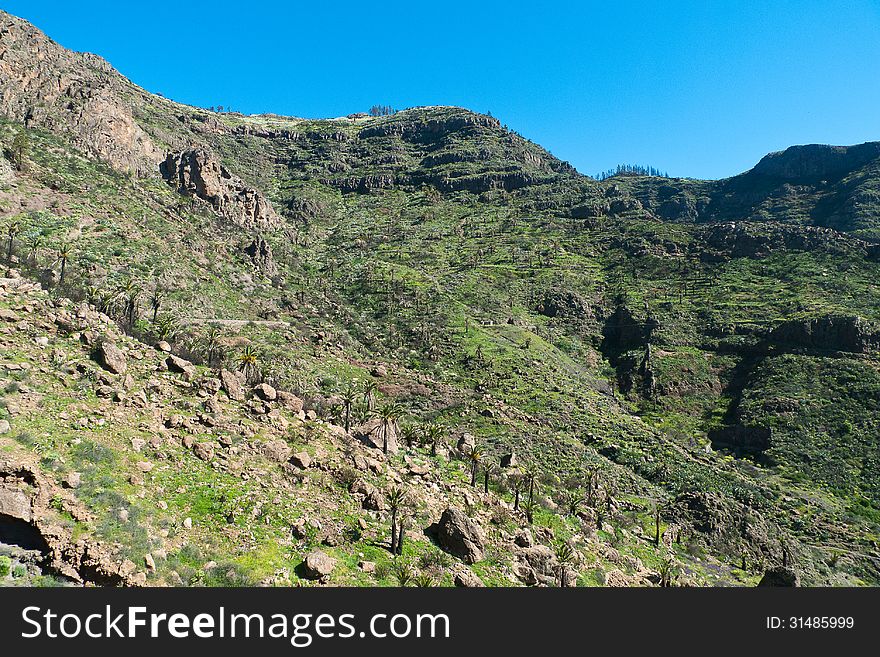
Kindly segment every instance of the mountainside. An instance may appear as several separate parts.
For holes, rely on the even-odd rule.
[[[21,20],[0,12],[0,209],[8,274],[0,282],[0,548],[26,569],[3,582],[129,584],[387,584],[528,585],[752,585],[781,569],[812,585],[876,584],[880,574],[880,453],[876,438],[880,424],[880,146],[800,146],[766,156],[752,171],[718,182],[622,175],[597,183],[486,115],[452,107],[413,108],[390,115],[317,120],[211,112],[142,91],[96,56],[70,53]],[[403,555],[393,556],[389,536],[405,521]]]

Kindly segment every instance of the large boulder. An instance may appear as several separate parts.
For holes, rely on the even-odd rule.
[[[254,387],[253,390],[254,395],[258,398],[265,401],[274,401],[277,397],[277,392],[274,387],[266,383],[261,383]]]
[[[27,522],[31,522],[32,516],[31,504],[25,493],[18,489],[6,486],[0,486],[0,515],[3,515]]]
[[[449,507],[443,512],[439,521],[432,529],[438,544],[442,549],[470,564],[475,563],[483,559],[485,546],[485,542],[479,527],[465,513],[458,509]]]
[[[767,570],[758,584],[761,587],[797,587],[800,583],[799,577],[796,572],[789,568],[781,566],[777,566]]]
[[[164,360],[168,370],[172,372],[183,374],[189,377],[195,376],[197,370],[194,364],[187,360],[174,355],[170,355]]]
[[[361,425],[354,428],[352,433],[356,439],[371,447],[382,450],[385,438],[383,434],[383,421],[379,418],[374,418]],[[397,428],[393,422],[388,426],[387,443],[387,449],[388,453],[396,453],[398,450],[398,443]]]
[[[337,561],[318,549],[307,554],[302,564],[302,572],[305,577],[309,579],[321,579],[330,575],[334,569]]]
[[[245,393],[240,379],[236,374],[225,369],[220,370],[220,379],[222,388],[230,399],[237,401],[245,401]]]
[[[112,342],[102,342],[97,350],[97,359],[100,365],[105,369],[115,374],[124,374],[127,369],[127,365],[126,358],[122,351]]]

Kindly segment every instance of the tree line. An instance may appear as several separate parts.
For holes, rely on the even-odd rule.
[[[668,172],[662,171],[652,166],[648,166],[628,164],[620,164],[616,167],[600,172],[594,176],[596,180],[603,181],[611,177],[619,175],[638,175],[658,177],[669,178]]]

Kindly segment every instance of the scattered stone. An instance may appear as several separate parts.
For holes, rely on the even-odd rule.
[[[167,353],[171,353],[171,347],[168,342],[163,340],[158,342],[156,346],[156,349],[161,352]]]
[[[306,452],[299,452],[292,455],[289,460],[290,463],[295,466],[302,469],[306,469],[310,467],[312,463],[312,459],[310,455]]]
[[[62,479],[62,485],[67,488],[76,489],[81,485],[81,473],[77,472],[70,472],[65,475]]]
[[[3,419],[4,420],[0,420],[0,435],[8,433],[11,431],[11,425],[7,420]]]
[[[453,580],[455,586],[457,587],[476,588],[485,587],[485,585],[481,579],[472,571],[469,568],[463,567],[455,572]]]
[[[254,387],[253,392],[260,399],[267,401],[274,401],[277,397],[277,391],[271,386],[265,383],[261,383]]]
[[[527,548],[534,546],[534,541],[530,531],[526,527],[517,531],[514,536],[514,544],[520,547]]]
[[[113,343],[108,341],[104,341],[99,346],[97,352],[97,359],[100,365],[107,370],[115,374],[125,374],[127,367],[126,358],[120,349]]]
[[[137,462],[137,467],[140,471],[145,473],[149,472],[153,469],[154,465],[150,462],[147,461]]]
[[[277,391],[277,399],[286,409],[295,414],[302,412],[304,403],[302,399],[291,393],[284,391]]]
[[[245,393],[241,382],[238,376],[226,369],[222,369],[220,372],[220,379],[222,388],[230,399],[237,401],[245,401]]]
[[[31,504],[27,496],[20,490],[0,485],[0,514],[28,522],[31,522],[32,516]]]
[[[166,358],[165,363],[169,371],[183,374],[189,377],[195,376],[196,371],[196,367],[189,361],[174,355],[170,355]]]
[[[515,453],[511,452],[500,457],[500,468],[514,468],[518,466],[518,460]]]
[[[374,573],[376,569],[376,563],[371,561],[366,561],[362,560],[358,562],[358,566],[363,572],[368,573]]]
[[[193,524],[193,522],[191,518],[188,517],[184,519],[183,524],[184,528],[188,530],[192,528]]]
[[[198,458],[204,461],[211,461],[214,457],[214,447],[212,443],[206,442],[198,442],[193,445],[193,452]]]
[[[151,554],[147,553],[144,558],[144,560],[147,570],[151,572],[156,572],[156,566],[154,558]]]
[[[321,579],[330,575],[334,569],[337,561],[321,551],[317,550],[307,554],[302,564],[304,576],[310,579]]]
[[[265,443],[262,449],[263,453],[269,458],[278,462],[285,462],[291,459],[292,448],[283,440],[278,439]]]

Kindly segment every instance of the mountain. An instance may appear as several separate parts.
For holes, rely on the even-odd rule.
[[[876,145],[795,147],[766,157],[751,171],[720,182],[618,175],[597,183],[489,116],[454,107],[421,107],[377,117],[360,114],[325,120],[213,112],[148,94],[93,55],[70,53],[22,20],[0,13],[0,200],[8,271],[1,281],[0,541],[21,576],[4,582],[128,584],[392,584],[404,581],[497,585],[582,585],[752,585],[780,571],[811,585],[875,584],[880,576],[878,459],[880,311],[875,185],[880,184]],[[403,556],[390,554],[391,506],[397,488],[406,492]]]

